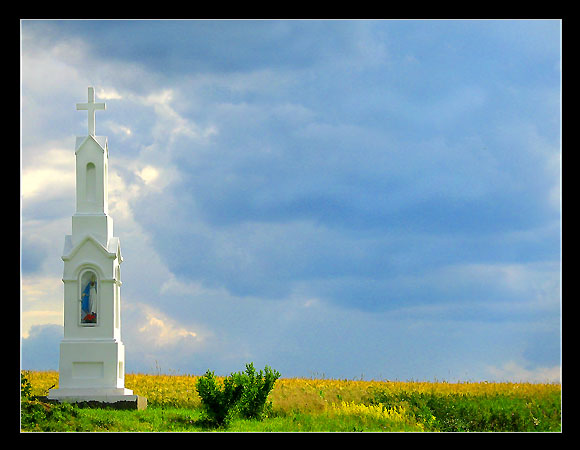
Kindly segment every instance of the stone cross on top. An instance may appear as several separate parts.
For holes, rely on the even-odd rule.
[[[88,110],[88,132],[90,136],[95,136],[95,110],[105,110],[106,108],[105,103],[95,103],[94,87],[88,87],[88,103],[76,103],[76,110]]]

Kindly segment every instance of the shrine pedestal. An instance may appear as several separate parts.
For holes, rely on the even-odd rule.
[[[50,391],[48,397],[46,397],[46,401],[57,401],[63,403],[70,403],[75,404],[81,407],[90,407],[122,409],[139,410],[143,410],[147,408],[147,398],[139,395],[134,395],[130,389],[119,389],[125,393],[114,393],[109,390],[87,389],[56,389]]]

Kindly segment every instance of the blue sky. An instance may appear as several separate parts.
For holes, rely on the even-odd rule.
[[[58,369],[58,344],[62,336],[62,248],[74,211],[74,136],[86,134],[86,112],[75,111],[75,103],[86,101],[87,86],[95,86],[96,100],[106,102],[108,110],[96,112],[96,133],[109,139],[109,211],[123,250],[122,322],[128,372],[202,373],[209,368],[223,374],[241,370],[246,362],[274,367],[285,376],[415,380],[553,381],[560,378],[561,216],[561,22],[556,20],[415,20],[35,21],[21,21],[21,189],[22,365],[29,369]]]

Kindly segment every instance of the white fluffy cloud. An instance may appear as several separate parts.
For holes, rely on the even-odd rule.
[[[50,324],[63,325],[63,307],[62,303],[63,293],[62,282],[60,278],[43,275],[24,275],[22,279],[22,284],[21,331],[24,338],[28,337],[32,326]]]
[[[162,348],[173,347],[177,345],[184,345],[191,350],[192,346],[201,342],[203,338],[199,334],[199,332],[180,325],[173,319],[147,305],[139,304],[135,304],[132,308],[128,309],[126,315],[143,323],[138,329],[139,335],[146,346],[151,346],[155,348]],[[141,310],[144,316],[136,317],[131,311]]]
[[[561,382],[561,369],[560,365],[549,367],[540,367],[530,368],[520,363],[513,361],[509,361],[499,366],[488,366],[487,369],[494,381],[504,381],[517,383],[520,382],[543,383],[557,383]]]

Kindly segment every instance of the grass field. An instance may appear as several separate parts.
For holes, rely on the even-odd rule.
[[[23,407],[21,430],[26,431],[177,431],[291,432],[304,431],[318,432],[387,431],[421,432],[456,431],[561,432],[561,385],[528,383],[470,383],[373,381],[279,378],[268,398],[272,403],[271,415],[262,420],[234,419],[227,428],[208,428],[201,416],[201,401],[194,386],[199,376],[189,375],[160,375],[126,374],[125,386],[148,399],[148,409],[141,411],[120,411],[108,409],[84,409],[68,406],[41,405],[36,409],[37,419]],[[50,386],[58,387],[58,372],[34,372],[28,372],[33,397],[46,395]]]

